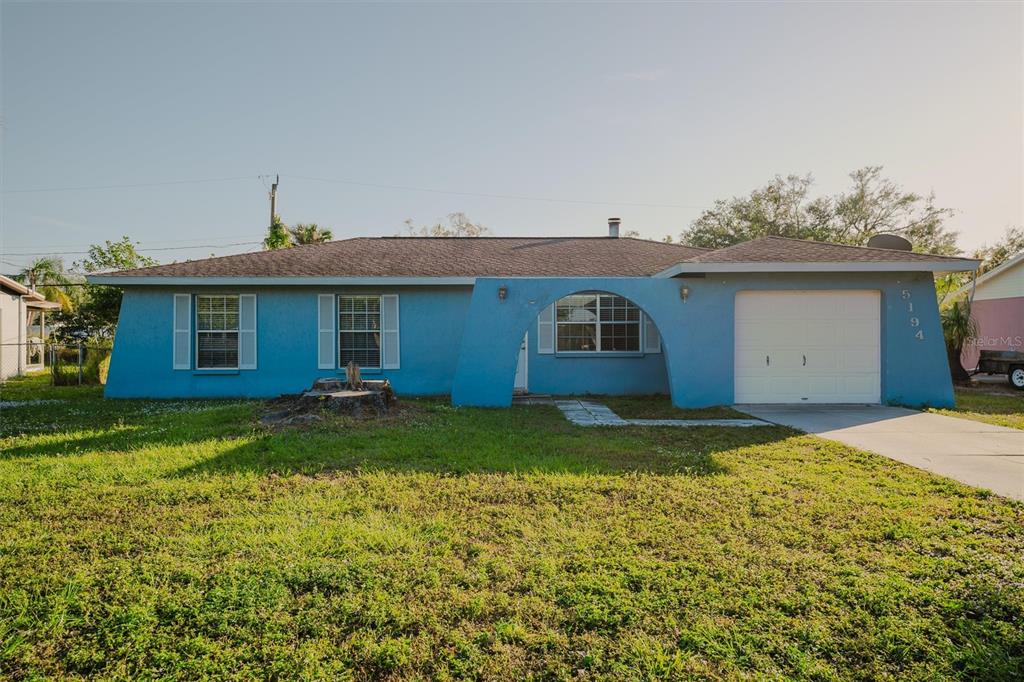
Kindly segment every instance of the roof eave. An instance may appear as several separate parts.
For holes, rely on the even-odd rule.
[[[746,273],[757,272],[774,273],[850,272],[951,272],[976,270],[981,261],[966,259],[954,261],[944,260],[925,261],[859,262],[855,261],[845,262],[743,262],[733,263],[711,262],[699,263],[684,262],[669,267],[653,276],[657,278],[670,278],[681,274],[696,273]]]
[[[54,310],[63,309],[60,303],[43,300],[30,299],[23,297],[26,307],[43,310]]]
[[[975,281],[962,287],[951,294],[951,298],[959,296],[997,276],[1011,269],[1024,261],[1024,252],[1013,257],[996,267],[979,276]]]
[[[471,285],[475,283],[477,277],[333,277],[311,276],[167,276],[152,275],[140,276],[92,275],[86,278],[90,284],[118,286],[263,286],[267,285],[284,286],[438,286]]]

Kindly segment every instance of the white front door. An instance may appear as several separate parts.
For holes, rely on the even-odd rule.
[[[523,338],[519,352],[518,361],[516,369],[514,384],[514,393],[528,393],[528,332]]]
[[[734,400],[738,403],[880,403],[880,295],[879,291],[794,290],[790,291],[744,291],[737,294],[735,304]]]

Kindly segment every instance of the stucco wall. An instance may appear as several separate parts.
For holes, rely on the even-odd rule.
[[[0,292],[0,380],[19,375],[21,369],[24,349],[20,344],[24,343],[25,323],[25,316],[24,307],[18,294],[10,294],[5,290]]]
[[[536,323],[531,326],[529,343],[530,353],[528,360],[528,387],[530,392],[555,395],[586,394],[627,395],[669,394],[669,387],[662,353],[617,357],[598,356],[588,357],[575,356],[571,357],[537,353]]]
[[[972,344],[965,347],[962,357],[962,363],[965,368],[971,369],[977,366],[980,350],[1007,350],[1024,351],[1024,296],[1009,298],[975,299],[971,307],[972,315],[978,324],[979,334]]]
[[[172,322],[174,293],[214,293],[205,289],[137,288],[125,290],[105,395],[109,397],[271,397],[308,388],[316,378],[345,373],[317,368],[317,295],[325,293],[398,293],[400,310],[401,368],[396,370],[363,370],[366,377],[388,376],[400,395],[436,395],[450,393],[471,290],[467,287],[395,288],[382,289],[281,287],[275,288],[234,288],[220,293],[257,293],[257,370],[221,372],[172,369]]]
[[[733,304],[736,292],[746,289],[880,289],[882,310],[882,398],[886,403],[952,405],[952,396],[932,280],[928,272],[837,275],[730,274],[688,279],[600,278],[480,279],[475,287],[344,289],[348,292],[398,293],[400,297],[401,369],[379,372],[391,379],[400,395],[451,394],[455,404],[497,406],[510,404],[520,342],[525,331],[530,329],[530,390],[540,393],[633,393],[670,392],[677,406],[700,406],[733,403]],[[341,293],[343,289],[292,287],[232,289],[231,293],[257,293],[257,369],[221,373],[172,369],[172,334],[173,294],[183,289],[137,287],[126,290],[106,392],[110,397],[268,397],[301,390],[331,371],[316,369],[317,293]],[[636,358],[561,358],[536,354],[536,316],[546,305],[567,294],[598,289],[626,296],[650,314],[662,335],[662,353]],[[686,302],[681,301],[678,288],[685,282],[691,292]],[[508,300],[499,301],[496,290],[503,284],[508,286]],[[919,327],[911,327],[910,317],[918,317]]]
[[[554,300],[575,291],[598,290],[624,295],[650,314],[661,332],[663,356],[673,403],[684,408],[733,403],[734,301],[737,291],[783,289],[873,289],[881,291],[882,401],[894,404],[952,406],[953,400],[932,278],[929,273],[769,274],[744,273],[681,279],[621,278],[596,278],[480,279],[475,287],[465,329],[452,396],[454,404],[498,406],[509,405],[518,347],[522,334],[539,312]],[[686,303],[679,298],[679,287],[685,282],[691,291]],[[496,292],[502,284],[508,287],[508,299],[499,302]]]
[[[317,370],[317,295],[324,293],[395,293],[399,294],[401,369],[363,372],[366,377],[388,376],[400,395],[450,395],[472,289],[468,287],[393,288],[381,289],[351,288],[238,288],[226,293],[257,293],[257,369],[222,372],[172,369],[172,335],[173,293],[184,293],[184,288],[128,288],[124,297],[106,392],[107,397],[270,397],[307,388],[319,376],[344,375],[344,371]],[[616,358],[567,358],[536,354],[535,320],[530,334],[529,383],[532,392],[568,394],[599,393],[606,394],[669,393],[662,355]],[[210,289],[195,288],[188,293],[213,293]]]

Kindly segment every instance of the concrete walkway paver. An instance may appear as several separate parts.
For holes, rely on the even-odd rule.
[[[1024,431],[970,420],[888,406],[787,405],[737,405],[736,409],[764,420],[787,426],[889,457],[898,461],[1009,497],[1024,500]]]
[[[555,400],[554,403],[573,424],[581,426],[660,426],[683,427],[706,426],[730,426],[741,427],[770,426],[767,422],[756,419],[698,419],[692,420],[670,419],[623,419],[606,406],[595,402],[574,400]]]

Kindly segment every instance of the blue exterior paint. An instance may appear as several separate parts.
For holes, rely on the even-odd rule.
[[[625,395],[668,394],[669,388],[662,353],[621,357],[581,356],[561,356],[537,353],[536,323],[531,328],[529,343],[530,353],[528,360],[528,388],[531,393],[559,395],[581,395],[586,394]]]
[[[110,397],[270,397],[301,390],[333,370],[317,370],[317,295],[324,293],[397,293],[400,297],[401,368],[376,373],[389,378],[400,395],[451,394],[453,403],[461,405],[503,406],[510,404],[520,341],[529,328],[529,385],[531,392],[616,394],[670,392],[676,406],[693,407],[733,403],[733,311],[736,292],[751,289],[880,289],[882,312],[882,401],[894,404],[951,406],[953,398],[932,279],[929,273],[731,273],[684,279],[626,278],[480,278],[475,286],[363,288],[313,287],[237,287],[229,290],[198,287],[127,287],[106,392]],[[596,289],[628,297],[652,317],[662,336],[662,353],[628,357],[568,357],[536,353],[536,318],[541,309],[564,295]],[[173,293],[257,293],[257,369],[215,373],[172,369],[172,335]],[[911,328],[903,290],[910,294],[921,327]],[[679,298],[679,287],[685,282],[691,291],[686,303]],[[506,284],[508,299],[499,302],[497,288]],[[924,332],[924,341],[913,337],[917,330]]]
[[[471,291],[470,287],[392,288],[387,289],[278,287],[274,288],[192,289],[139,287],[125,290],[105,394],[109,397],[272,397],[307,389],[316,378],[333,375],[332,370],[317,369],[317,295],[327,293],[398,293],[400,310],[401,366],[398,370],[364,370],[363,375],[389,378],[400,395],[439,395],[451,393],[453,376]],[[172,370],[172,329],[173,293],[257,293],[257,370],[229,371]]]
[[[632,300],[651,316],[661,333],[663,355],[673,402],[679,407],[699,407],[733,403],[734,301],[737,291],[788,289],[872,289],[881,291],[882,361],[882,401],[893,404],[951,406],[953,399],[932,277],[927,273],[737,273],[685,279],[691,293],[684,303],[677,293],[684,280],[643,278],[480,279],[476,283],[467,320],[452,395],[454,404],[496,406],[509,405],[519,339],[537,313],[557,298],[579,291],[598,290],[619,294]],[[921,326],[911,328],[903,290],[909,293]],[[507,301],[499,302],[495,292],[502,283],[508,286]],[[913,336],[920,329],[925,339]]]

